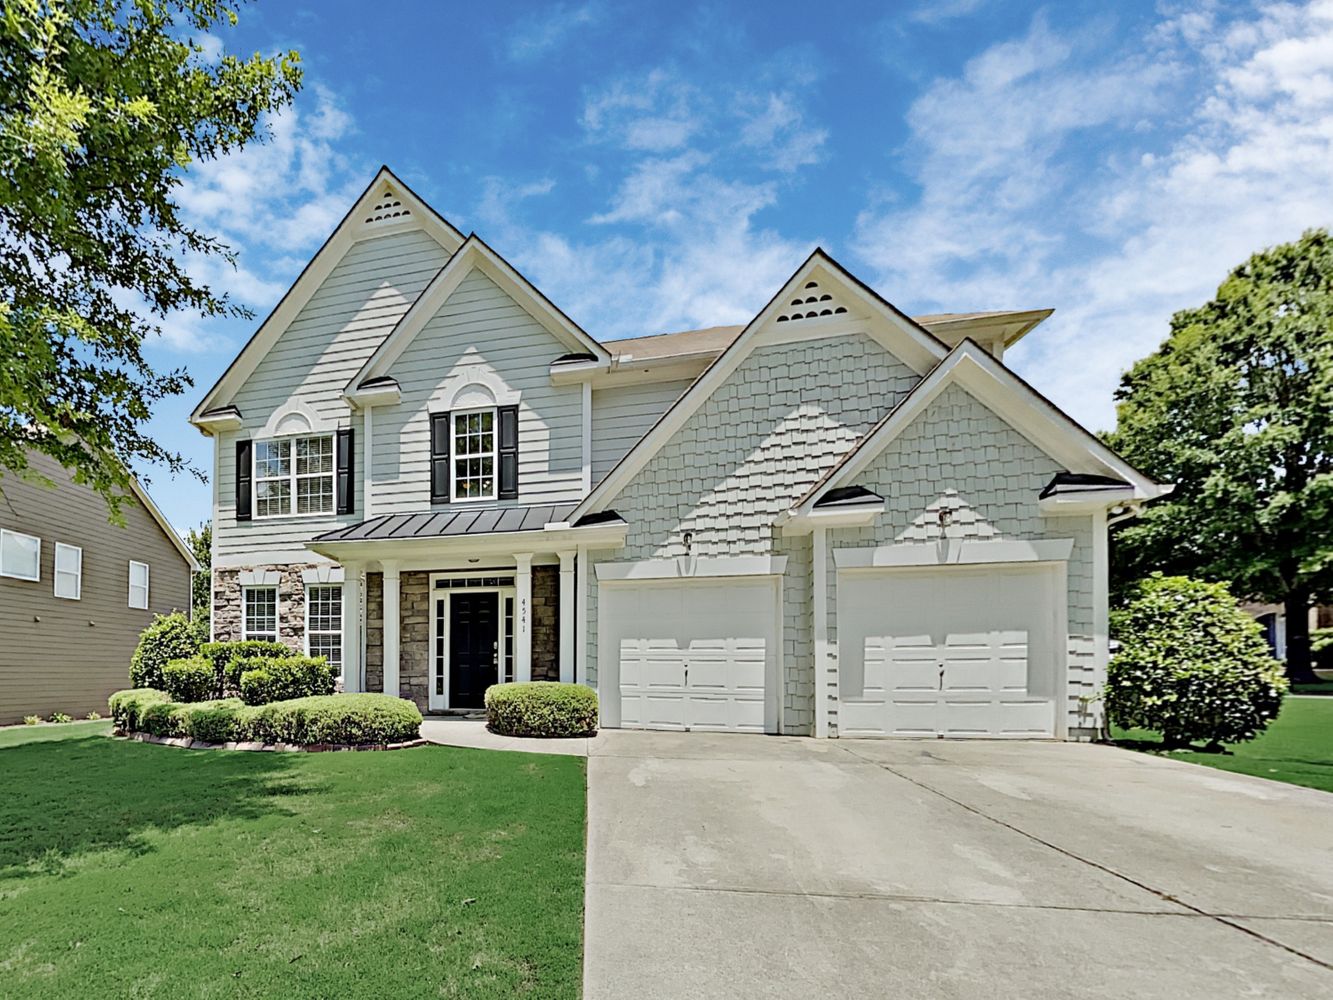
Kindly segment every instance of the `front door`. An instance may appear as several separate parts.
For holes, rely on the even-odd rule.
[[[449,708],[482,708],[487,687],[497,682],[498,644],[498,594],[494,592],[459,592],[446,596],[449,606]]]

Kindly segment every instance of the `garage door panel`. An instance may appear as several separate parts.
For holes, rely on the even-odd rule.
[[[840,690],[839,731],[851,735],[931,736],[1050,736],[1054,727],[1054,700],[1029,693],[1033,628],[1055,620],[1049,570],[968,567],[959,569],[852,572],[838,577],[838,618],[841,641],[859,644],[862,664],[849,663],[848,678],[864,677],[864,688],[856,692],[849,683]],[[1053,669],[1049,659],[1038,662],[1036,669]]]
[[[604,585],[600,591],[600,620],[606,633],[618,638],[616,663],[602,666],[605,724],[647,728],[761,731],[777,729],[777,668],[780,645],[775,580],[742,580]]]

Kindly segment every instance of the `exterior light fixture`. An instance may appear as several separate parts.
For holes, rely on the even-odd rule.
[[[948,508],[941,508],[938,512],[938,523],[942,529],[947,529],[952,522],[952,509]]]
[[[693,531],[685,531],[682,537],[684,548],[687,555],[691,554],[693,535]]]

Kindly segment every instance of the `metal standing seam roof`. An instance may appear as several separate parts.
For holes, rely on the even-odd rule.
[[[540,530],[548,524],[565,521],[577,505],[572,504],[520,506],[479,510],[427,512],[407,514],[383,515],[325,533],[312,540],[318,542],[373,541],[419,539]]]

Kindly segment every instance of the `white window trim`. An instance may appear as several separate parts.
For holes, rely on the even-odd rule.
[[[147,610],[151,603],[151,587],[150,568],[148,563],[130,560],[128,571],[128,582],[127,605],[130,609],[141,610]],[[134,578],[134,569],[137,565],[143,567],[144,585],[143,583],[144,601],[142,606],[134,604],[134,593],[135,589]]]
[[[498,498],[499,474],[499,424],[498,407],[492,406],[455,411],[451,411],[449,422],[450,444],[450,466],[449,475],[450,503],[495,502]],[[459,457],[456,448],[457,441],[456,430],[458,418],[489,412],[492,416],[492,446],[490,452],[470,453],[463,459],[483,459],[490,456],[492,463],[492,490],[488,495],[460,497],[457,493],[457,464]]]
[[[243,641],[251,641],[256,638],[249,630],[248,626],[247,603],[247,593],[258,590],[272,590],[274,594],[274,626],[271,640],[267,639],[268,633],[263,634],[267,637],[262,641],[280,641],[280,623],[281,619],[279,586],[270,584],[250,585],[242,587],[241,616],[241,636]]]
[[[336,588],[340,591],[339,600],[339,617],[336,629],[320,630],[313,634],[323,636],[338,636],[340,644],[340,662],[337,666],[337,676],[342,676],[345,657],[345,650],[341,645],[344,634],[343,630],[345,618],[345,592],[342,581],[328,583],[307,583],[305,594],[305,623],[304,628],[305,656],[311,656],[310,640],[312,633],[310,626],[310,603],[309,594],[311,589],[327,587]]]
[[[251,502],[252,520],[306,519],[332,516],[337,510],[337,445],[334,432],[312,432],[284,435],[278,435],[254,440],[251,449]],[[287,511],[276,514],[260,514],[258,492],[260,481],[257,471],[259,445],[285,441],[289,443],[289,472],[286,477],[289,487],[289,507]],[[333,467],[329,473],[298,474],[295,445],[296,439],[329,438],[332,447]],[[312,479],[330,477],[333,488],[331,508],[327,511],[296,512],[298,479]],[[267,482],[279,482],[285,477],[262,477]]]
[[[0,576],[30,582],[39,582],[41,577],[41,553],[42,541],[40,537],[6,529],[0,529],[0,546],[2,546],[4,536],[11,536],[35,541],[37,545],[36,576],[27,576],[11,572],[0,572]]]
[[[82,547],[56,542],[54,553],[53,576],[53,594],[57,599],[81,601],[82,563]],[[76,566],[73,571],[74,579],[74,593],[70,595],[60,594],[59,588],[62,571],[60,565],[62,551],[70,551],[76,554]]]

